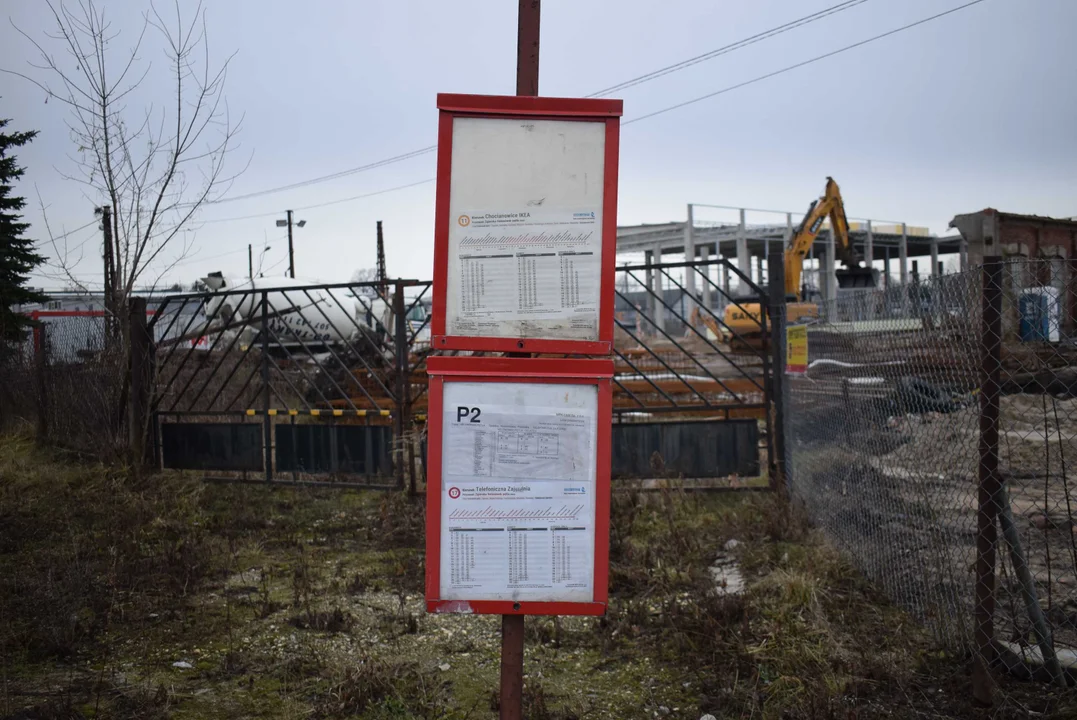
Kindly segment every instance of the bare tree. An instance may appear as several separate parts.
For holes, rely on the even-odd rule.
[[[119,34],[94,0],[46,0],[56,25],[42,43],[16,27],[40,54],[31,72],[4,71],[27,79],[47,94],[47,99],[63,102],[70,111],[68,126],[77,149],[73,159],[78,170],[72,178],[85,183],[103,221],[105,308],[115,316],[121,316],[137,283],[144,283],[156,272],[152,285],[188,251],[182,233],[204,205],[221,197],[236,175],[226,172],[226,164],[242,119],[232,122],[224,96],[225,79],[232,54],[215,68],[210,58],[205,11],[200,1],[188,16],[178,0],[174,1],[174,17],[165,18],[154,4],[142,17],[137,37],[125,50],[117,50]],[[140,54],[153,36],[159,38],[168,68],[151,76],[152,62],[143,62]],[[56,247],[59,269],[76,283],[67,254]],[[156,97],[159,78],[168,90],[167,103]]]

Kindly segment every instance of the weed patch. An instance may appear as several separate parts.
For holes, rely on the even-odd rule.
[[[487,720],[495,718],[500,638],[497,617],[426,615],[423,600],[424,504],[406,494],[208,484],[175,472],[135,479],[120,468],[76,463],[35,449],[28,439],[6,436],[0,447],[0,718],[167,717],[282,717]],[[984,717],[968,703],[967,661],[939,651],[908,617],[890,605],[806,523],[796,507],[770,494],[716,495],[683,492],[672,482],[656,492],[617,488],[612,497],[610,603],[604,617],[526,618],[525,716],[534,720],[633,718],[696,720],[702,715],[788,719],[876,717]],[[1075,717],[1072,695],[1009,683],[997,716]],[[722,581],[730,567],[738,572],[736,584]]]

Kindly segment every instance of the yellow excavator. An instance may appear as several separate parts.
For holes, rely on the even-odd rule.
[[[876,273],[870,266],[862,267],[851,244],[844,206],[838,184],[828,176],[824,195],[812,202],[784,254],[786,324],[802,323],[818,317],[819,311],[816,303],[805,301],[805,289],[800,286],[804,259],[808,254],[825,220],[829,218],[831,231],[834,236],[837,257],[845,267],[836,271],[839,288],[872,288],[876,286]],[[766,345],[760,329],[760,304],[756,295],[748,298],[738,298],[725,309],[721,337],[734,349],[757,349]],[[716,333],[718,323],[711,318],[701,318],[712,332]]]

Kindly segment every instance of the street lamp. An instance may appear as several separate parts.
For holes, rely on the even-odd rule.
[[[253,249],[253,245],[249,243],[248,248],[249,276],[252,282],[254,278]],[[260,251],[258,268],[260,277],[262,276],[261,271],[264,260],[264,256],[272,247],[267,245]]]
[[[287,219],[276,219],[276,227],[288,227],[289,266],[289,276],[294,279],[295,273],[293,243],[292,229],[293,225],[293,210],[286,210]],[[303,228],[306,224],[306,220],[299,220],[296,224],[299,228]]]

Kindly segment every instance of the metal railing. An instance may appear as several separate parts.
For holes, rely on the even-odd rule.
[[[148,327],[156,345],[154,382],[151,406],[156,457],[163,462],[160,424],[180,422],[261,422],[264,481],[274,481],[282,464],[274,434],[281,423],[324,426],[364,424],[393,426],[394,473],[397,485],[417,483],[412,422],[413,406],[425,396],[424,366],[430,343],[424,339],[430,323],[423,302],[429,293],[430,282],[397,280],[386,283],[359,283],[271,287],[247,285],[233,289],[168,297],[162,301]],[[284,479],[293,482],[320,482],[297,469],[294,457]]]

